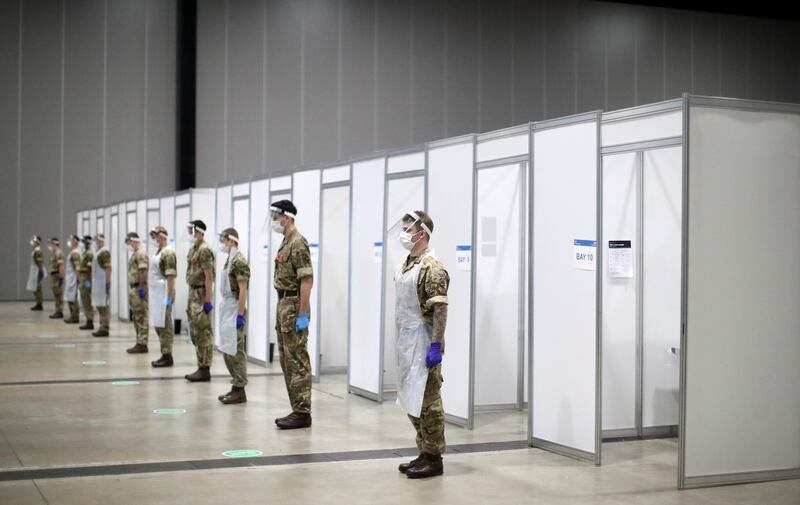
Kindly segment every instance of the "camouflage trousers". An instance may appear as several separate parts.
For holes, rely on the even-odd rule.
[[[97,310],[99,318],[99,330],[109,332],[109,324],[110,320],[109,313],[109,306],[98,306]]]
[[[237,387],[244,387],[248,384],[247,374],[245,334],[245,327],[237,329],[237,348],[235,357],[227,354],[223,353],[225,364],[232,378],[231,384]]]
[[[59,285],[59,278],[57,273],[51,274],[50,281],[55,303],[55,312],[63,312],[63,286]]]
[[[189,297],[187,311],[187,316],[189,324],[189,329],[192,342],[196,349],[197,361],[199,367],[210,367],[212,362],[213,352],[213,335],[210,314],[206,314],[203,309],[204,305],[205,287],[190,287]]]
[[[173,306],[167,306],[166,309],[165,324],[163,328],[156,327],[155,330],[159,338],[160,344],[160,349],[162,354],[172,354],[174,337],[173,310]]]
[[[132,320],[136,334],[136,340],[137,344],[147,345],[149,328],[148,319],[148,301],[147,296],[140,298],[138,292],[139,287],[129,287],[129,302]]]
[[[79,318],[80,310],[79,303],[76,301],[68,301],[69,312],[69,316],[67,321],[76,323],[79,322]]]
[[[34,292],[35,300],[36,304],[41,305],[43,302],[42,283],[41,279],[37,279],[36,288]]]
[[[292,410],[297,413],[311,413],[311,392],[312,380],[310,360],[307,349],[308,335],[308,329],[296,334],[295,327],[300,302],[298,297],[286,297],[278,301],[276,316],[276,327],[281,366],[284,376]]]
[[[81,297],[81,301],[86,319],[87,323],[93,321],[94,317],[94,310],[92,304],[92,299],[91,288],[85,288],[82,282],[79,288],[79,296]]]
[[[444,432],[444,413],[440,390],[442,382],[441,364],[429,369],[420,417],[408,416],[416,431],[416,442],[419,452],[436,455],[440,455],[445,451],[446,447]]]

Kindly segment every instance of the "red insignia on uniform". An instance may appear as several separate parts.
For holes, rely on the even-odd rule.
[[[279,255],[276,256],[276,261],[281,261],[281,256]]]

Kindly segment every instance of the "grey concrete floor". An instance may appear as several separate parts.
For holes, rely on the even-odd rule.
[[[314,426],[309,430],[282,432],[274,428],[273,419],[288,413],[288,402],[280,369],[251,365],[247,405],[223,406],[215,397],[230,388],[221,354],[214,355],[212,383],[190,384],[181,377],[194,369],[194,348],[181,337],[176,338],[175,368],[153,369],[148,363],[159,356],[157,338],[152,334],[149,355],[127,355],[124,350],[134,342],[130,324],[113,322],[110,339],[92,338],[90,333],[47,318],[48,312],[28,312],[29,304],[0,302],[0,504],[69,504],[252,503],[357,504],[429,502],[578,504],[633,503],[674,504],[800,504],[800,480],[678,492],[676,488],[677,445],[674,439],[603,444],[604,466],[596,467],[533,449],[446,454],[445,477],[411,482],[395,470],[405,458],[385,457],[370,459],[340,457],[342,461],[182,471],[162,471],[117,475],[109,465],[197,461],[215,464],[226,450],[255,449],[268,456],[325,454],[413,447],[413,429],[392,401],[381,405],[347,393],[344,375],[323,376],[313,391]],[[525,412],[479,413],[474,431],[448,425],[447,440],[452,445],[524,440],[528,427]],[[1,481],[3,473],[23,469],[56,469],[94,466],[100,476]],[[166,408],[186,409],[181,415],[155,415],[152,410]],[[139,384],[114,385],[111,379],[135,379]],[[83,364],[103,360],[106,364]]]

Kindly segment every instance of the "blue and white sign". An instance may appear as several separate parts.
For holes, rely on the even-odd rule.
[[[374,263],[380,264],[382,263],[383,247],[383,242],[374,242],[373,249],[373,259]]]
[[[596,240],[585,240],[575,239],[573,256],[575,269],[592,271],[596,270]]]
[[[315,243],[310,243],[309,246],[310,252],[310,256],[312,263],[318,263],[319,259],[319,244]]]
[[[471,263],[472,249],[471,245],[456,245],[456,269],[459,270],[467,271],[471,270]]]

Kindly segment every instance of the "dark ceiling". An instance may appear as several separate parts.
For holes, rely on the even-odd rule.
[[[792,0],[782,2],[770,0],[764,0],[755,2],[719,1],[686,1],[666,0],[662,1],[656,0],[645,1],[629,0],[617,0],[622,3],[654,6],[690,10],[712,12],[737,15],[800,21],[800,5],[796,4]]]

